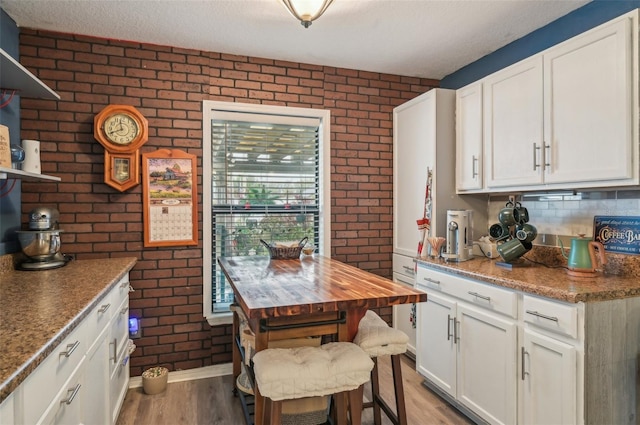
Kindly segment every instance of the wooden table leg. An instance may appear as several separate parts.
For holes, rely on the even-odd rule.
[[[258,388],[254,388],[254,425],[263,425],[265,406],[265,402],[264,398],[259,392]],[[257,321],[253,320],[251,324],[255,334],[255,351],[256,353],[268,347],[269,331],[263,332],[259,331],[259,327]]]

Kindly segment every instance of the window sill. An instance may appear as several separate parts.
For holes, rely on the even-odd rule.
[[[233,312],[226,312],[224,313],[220,313],[205,317],[210,326],[217,326],[231,324],[233,323]]]

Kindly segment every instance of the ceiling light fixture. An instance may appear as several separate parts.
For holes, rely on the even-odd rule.
[[[313,21],[320,17],[326,10],[333,1],[334,0],[282,0],[282,2],[288,10],[295,18],[299,20],[304,27],[307,28],[311,25]]]

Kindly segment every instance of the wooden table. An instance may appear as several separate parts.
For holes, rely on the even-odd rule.
[[[339,341],[352,341],[357,331],[359,322],[368,309],[400,304],[426,302],[427,294],[423,292],[326,257],[316,255],[294,260],[273,260],[260,256],[219,258],[218,262],[234,291],[235,300],[246,316],[255,335],[255,351],[266,349],[269,341],[299,337],[336,334]],[[235,342],[238,323],[234,320],[233,378],[240,374],[241,361],[239,348]],[[260,425],[263,408],[263,399],[256,390],[254,414],[255,423]]]

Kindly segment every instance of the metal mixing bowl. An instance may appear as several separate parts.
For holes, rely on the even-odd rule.
[[[61,230],[44,230],[40,231],[17,231],[22,251],[28,258],[34,261],[44,262],[53,260],[60,253],[60,234]]]

